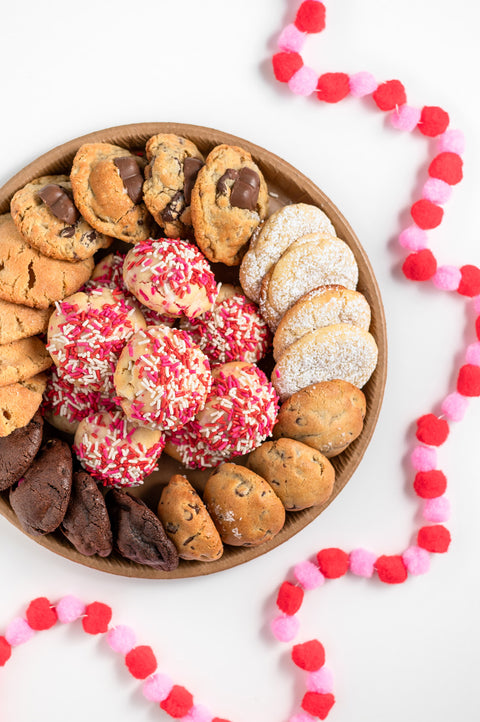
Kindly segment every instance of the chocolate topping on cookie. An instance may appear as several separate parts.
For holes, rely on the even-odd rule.
[[[184,195],[186,206],[190,205],[191,199],[191,193],[199,171],[204,164],[201,159],[193,157],[186,157],[183,164],[184,180]]]
[[[71,199],[62,187],[56,184],[46,184],[37,194],[41,199],[49,208],[55,217],[71,225],[75,224],[79,217],[79,213]]]
[[[40,447],[42,439],[43,423],[43,419],[38,411],[28,425],[15,430],[8,436],[0,439],[0,492],[11,486],[20,479],[30,466]]]
[[[238,177],[239,173],[236,169],[228,168],[225,172],[220,178],[217,183],[216,189],[218,194],[222,195],[226,195],[229,186],[234,184],[228,184],[227,181],[231,180],[235,181]]]
[[[181,191],[177,191],[174,195],[170,203],[166,207],[161,215],[163,221],[167,223],[177,220],[183,211],[185,207],[185,199],[184,195]]]
[[[260,185],[260,180],[258,174],[251,169],[245,167],[240,170],[232,188],[230,200],[232,206],[244,209],[251,210],[255,209],[258,197]]]
[[[117,157],[113,161],[118,170],[126,191],[133,203],[138,204],[142,199],[142,190],[144,180],[138,164],[136,160],[133,156]]]

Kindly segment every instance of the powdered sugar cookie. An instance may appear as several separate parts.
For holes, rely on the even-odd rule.
[[[278,361],[272,373],[272,382],[282,401],[301,389],[320,381],[342,379],[360,388],[365,385],[376,367],[378,351],[374,338],[370,333],[356,326],[345,324],[337,324],[315,330],[305,335],[286,349]]]
[[[321,327],[342,323],[352,324],[368,330],[370,325],[371,313],[370,306],[362,294],[339,285],[329,285],[317,288],[302,296],[287,312],[281,320],[275,333],[273,344],[273,353],[275,360],[278,360],[285,350],[289,346],[307,333]]]
[[[301,237],[314,232],[327,233],[335,237],[335,229],[326,214],[318,208],[304,203],[300,203],[283,207],[271,215],[264,223],[244,257],[240,269],[240,281],[243,289],[247,296],[258,304],[262,279],[290,245]]]

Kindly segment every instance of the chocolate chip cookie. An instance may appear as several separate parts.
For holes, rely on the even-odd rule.
[[[89,474],[82,471],[74,473],[70,499],[66,513],[61,524],[61,531],[79,552],[87,556],[98,555],[102,557],[108,557],[112,550],[112,535],[111,526],[104,498],[95,481]]]
[[[0,299],[0,344],[5,344],[42,333],[46,332],[48,325],[48,320],[51,313],[51,309],[34,309],[18,304],[5,301]]]
[[[32,463],[40,447],[42,441],[43,425],[43,419],[40,413],[36,413],[31,421],[26,426],[14,430],[8,437],[0,439],[0,491],[7,489],[19,480],[25,473]]]
[[[8,344],[0,345],[0,387],[26,380],[48,369],[53,363],[44,343],[37,337],[32,337],[12,342]]]
[[[47,382],[47,376],[44,374],[39,374],[29,379],[0,387],[0,438],[7,437],[28,424],[34,416],[42,403],[42,396],[45,390]]]

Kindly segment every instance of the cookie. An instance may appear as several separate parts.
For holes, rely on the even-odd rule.
[[[318,329],[305,335],[286,349],[278,361],[272,373],[272,382],[282,402],[297,391],[314,383],[336,379],[342,379],[360,388],[365,385],[376,367],[378,351],[373,335],[361,328],[346,324],[338,324]]]
[[[51,309],[34,309],[27,306],[0,300],[0,344],[5,344],[42,333],[46,332],[48,325],[48,321],[51,314]]]
[[[80,553],[87,556],[97,555],[103,557],[109,556],[112,550],[113,542],[111,526],[104,498],[93,478],[85,472],[75,472],[73,478],[70,499],[65,515],[60,526],[61,530],[65,536]]]
[[[34,336],[9,343],[0,346],[0,387],[5,386],[29,379],[39,374],[49,368],[52,364],[52,360],[44,344],[38,337]]]
[[[42,441],[43,427],[43,419],[40,413],[37,412],[28,424],[13,431],[8,437],[0,439],[0,491],[4,491],[18,481],[25,473],[33,461],[40,447]]]
[[[16,485],[10,489],[10,503],[22,527],[30,535],[41,535],[50,533],[59,527],[66,512],[70,496],[72,480],[72,456],[68,444],[58,439],[53,439],[47,443]]]
[[[259,302],[262,279],[270,269],[279,259],[291,244],[303,236],[314,232],[326,233],[332,236],[336,235],[335,230],[330,220],[325,213],[315,206],[301,203],[286,206],[273,213],[263,224],[243,259],[240,269],[240,283],[247,296],[255,302]]]
[[[366,400],[362,391],[346,381],[337,379],[311,385],[293,394],[280,408],[276,424],[272,433],[274,439],[285,437],[295,439],[316,449],[329,458],[336,456],[344,451],[361,433],[366,411]]]
[[[180,136],[172,134],[157,134],[148,140],[146,146],[146,156],[149,162],[145,169],[145,181],[143,187],[143,193],[145,204],[155,220],[168,238],[185,238],[191,235],[192,229],[190,205],[192,190],[200,169],[204,164],[204,158],[194,143]]]
[[[94,262],[92,258],[73,263],[49,258],[30,246],[21,235],[9,214],[0,216],[0,298],[9,302],[39,309],[46,309],[51,305],[77,291],[89,278],[94,267]]]
[[[93,229],[80,215],[73,202],[70,178],[64,175],[38,177],[15,193],[11,201],[11,215],[16,226],[26,241],[44,255],[55,259],[71,261],[83,260],[92,257],[97,250],[108,247],[111,243],[112,239]]]
[[[283,528],[285,521],[285,510],[282,503],[269,484],[264,479],[245,467],[230,463],[223,463],[207,480],[203,496],[204,502],[215,524],[224,543],[235,546],[257,546],[272,539]]]
[[[239,265],[253,233],[261,221],[266,217],[268,208],[268,190],[262,174],[248,152],[235,146],[219,145],[210,152],[203,167],[199,171],[191,196],[191,213],[196,242],[207,258],[213,262],[221,262],[229,266]]]
[[[167,536],[160,520],[140,499],[133,497],[127,493],[112,489],[107,493],[106,500],[113,531],[115,548],[123,557],[140,564],[164,571],[172,571],[178,566],[179,560],[178,554],[174,544]]]
[[[157,513],[162,522],[167,534],[176,547],[180,558],[188,560],[195,560],[208,562],[218,560],[223,555],[223,545],[217,530],[200,497],[185,477],[180,475],[174,475],[163,489],[159,503]]]
[[[143,175],[143,162],[141,158],[118,146],[106,143],[90,143],[81,146],[74,157],[70,177],[75,204],[85,220],[98,232],[133,244],[149,237],[153,229],[153,221],[142,199]]]
[[[17,429],[19,431],[29,423],[35,415],[42,402],[42,395],[46,386],[47,378],[45,374],[39,374],[26,380],[0,387],[0,438],[11,436]]]
[[[288,310],[279,323],[273,339],[273,353],[275,360],[278,360],[286,348],[310,331],[326,326],[341,323],[356,325],[368,331],[371,319],[371,312],[369,304],[365,297],[357,291],[348,289],[339,285],[325,285],[310,291],[304,295]]]

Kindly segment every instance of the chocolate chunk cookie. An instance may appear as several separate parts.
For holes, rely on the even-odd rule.
[[[106,500],[112,526],[115,546],[119,553],[126,558],[137,563],[147,565],[163,571],[172,571],[178,566],[179,560],[178,554],[174,544],[167,536],[160,520],[140,499],[134,497],[127,493],[112,489],[107,493]]]
[[[145,204],[160,227],[164,229],[165,235],[170,238],[186,238],[191,235],[192,229],[190,206],[192,190],[200,169],[204,164],[204,158],[196,146],[190,141],[185,138],[172,134],[159,134],[150,138],[146,145],[146,154],[149,162],[145,169],[145,182],[143,188]]]
[[[192,221],[198,246],[210,261],[224,263],[229,266],[238,265],[241,261],[253,232],[266,216],[268,207],[268,190],[262,174],[248,152],[235,146],[219,145],[211,151],[199,173],[192,191],[191,204]]]
[[[11,215],[17,227],[29,244],[47,256],[61,260],[76,261],[92,257],[97,250],[108,247],[112,239],[93,229],[81,216],[74,204],[69,177],[64,175],[39,177],[15,193],[11,201]]]
[[[0,491],[7,489],[19,480],[25,473],[32,463],[40,447],[42,441],[43,425],[43,419],[38,411],[28,425],[17,429],[11,433],[8,437],[0,439]]]
[[[61,530],[67,538],[80,553],[89,556],[96,554],[102,557],[108,557],[112,550],[112,535],[111,526],[104,498],[95,481],[90,475],[82,471],[74,473],[70,499],[66,513],[61,524]]]
[[[47,382],[47,378],[46,374],[39,374],[29,379],[15,383],[0,387],[0,438],[6,437],[29,424],[42,403],[42,396],[45,391]]]
[[[83,144],[75,155],[70,176],[75,204],[87,222],[100,233],[132,243],[147,239],[151,234],[153,222],[142,199],[143,175],[143,162],[141,158],[118,146],[106,143]]]
[[[72,481],[72,457],[69,445],[58,439],[53,439],[47,443],[16,485],[10,489],[10,503],[17,516],[22,527],[30,535],[42,535],[52,532],[59,527],[66,512],[69,501]]]

